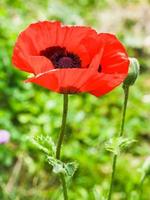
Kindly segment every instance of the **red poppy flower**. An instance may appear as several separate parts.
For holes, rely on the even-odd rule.
[[[106,33],[97,34],[94,30],[88,27],[76,26],[64,26],[59,22],[53,22],[45,21],[32,24],[20,34],[14,48],[13,57],[13,64],[21,70],[35,74],[32,78],[27,79],[26,82],[33,82],[50,90],[61,93],[72,93],[87,92],[96,96],[100,96],[110,91],[121,83],[123,82],[128,73],[129,59],[124,47],[114,35]]]

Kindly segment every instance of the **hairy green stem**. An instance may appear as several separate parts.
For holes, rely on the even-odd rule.
[[[63,110],[62,121],[61,128],[57,144],[56,151],[56,159],[60,160],[61,147],[62,145],[65,133],[66,123],[67,118],[68,106],[68,94],[64,94],[63,99]],[[67,188],[66,179],[65,181],[65,176],[64,174],[60,174],[60,178],[62,183],[63,192],[64,200],[68,200]]]
[[[129,93],[129,86],[123,88],[124,90],[124,99],[123,110],[122,114],[121,127],[120,132],[118,136],[118,137],[122,137],[124,133],[125,117],[126,115],[127,105]],[[113,157],[112,166],[112,172],[111,177],[110,186],[108,194],[108,196],[107,200],[111,200],[113,187],[115,175],[116,169],[117,160],[118,156],[116,153]]]

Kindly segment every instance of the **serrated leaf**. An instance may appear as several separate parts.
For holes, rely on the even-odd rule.
[[[48,163],[53,167],[53,172],[57,174],[62,173],[70,177],[72,177],[74,174],[78,166],[78,164],[74,162],[67,163],[61,162],[63,161],[58,160],[55,158],[51,156],[47,156]]]
[[[125,148],[134,142],[135,142],[135,140],[127,138],[121,137],[117,137],[119,138],[111,138],[105,145],[106,150],[112,152],[116,155],[120,154],[121,150]]]
[[[49,136],[39,135],[41,136],[37,136],[33,138],[32,139],[33,145],[34,143],[37,147],[38,148],[44,152],[45,154],[52,155],[50,154],[54,155],[56,148],[56,147],[51,137]]]
[[[67,175],[72,177],[77,169],[78,168],[78,164],[75,162],[70,162],[72,163],[67,163],[65,164],[65,168]]]

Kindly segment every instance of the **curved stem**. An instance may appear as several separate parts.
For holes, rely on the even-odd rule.
[[[127,105],[129,93],[129,86],[126,87],[122,89],[124,89],[124,99],[123,110],[122,114],[121,127],[120,132],[118,136],[118,137],[122,137],[124,133],[125,118],[126,114]],[[109,193],[108,191],[108,196],[107,200],[111,200],[113,187],[115,174],[116,170],[116,167],[118,155],[116,153],[113,158],[112,165],[112,171],[110,184]]]
[[[57,144],[56,151],[56,159],[60,160],[58,159],[60,159],[61,148],[65,133],[66,123],[67,118],[68,106],[68,94],[64,94],[63,99],[64,100],[63,103],[63,110],[62,121],[61,128]],[[66,183],[65,176],[64,174],[60,174],[60,178],[62,183],[63,190],[64,200],[68,200],[67,187]]]

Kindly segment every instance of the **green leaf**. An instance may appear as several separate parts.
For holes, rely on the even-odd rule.
[[[58,160],[55,158],[51,156],[47,156],[48,163],[53,167],[53,172],[56,174],[62,173],[65,174],[65,172],[64,163],[62,161]]]
[[[78,164],[75,162],[69,162],[71,163],[67,163],[65,164],[65,168],[67,175],[72,177],[77,169],[78,168]]]
[[[121,150],[127,147],[131,144],[137,140],[135,140],[131,139],[122,137],[117,137],[119,138],[111,138],[105,145],[106,150],[112,152],[116,155],[120,154]]]
[[[48,136],[41,135],[39,136],[37,136],[33,138],[32,139],[33,145],[34,143],[37,147],[38,148],[44,152],[46,154],[50,155],[54,155],[56,150],[56,147],[51,137],[47,135]]]
[[[59,174],[62,173],[68,176],[68,177],[72,177],[77,169],[78,165],[76,162],[65,163],[59,160],[58,160],[55,158],[51,156],[47,156],[48,163],[53,167],[53,171],[55,174]]]

